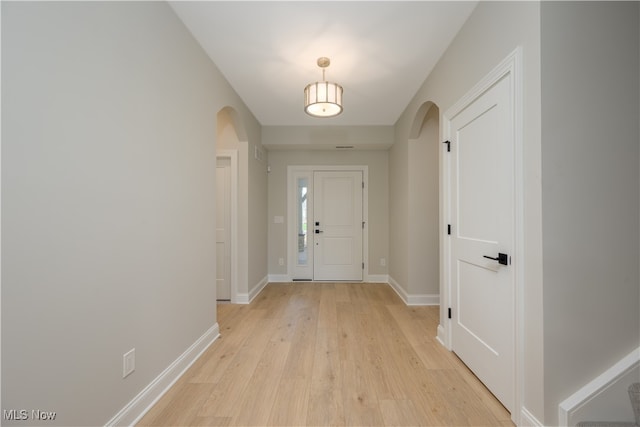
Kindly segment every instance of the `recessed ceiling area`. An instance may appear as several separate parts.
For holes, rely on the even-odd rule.
[[[395,123],[468,17],[477,3],[461,1],[321,1],[180,1],[169,3],[258,120],[262,126],[390,126]],[[330,118],[313,118],[303,111],[303,89],[308,84],[323,79],[316,60],[322,56],[330,57],[332,63],[326,70],[326,79],[344,86],[343,114]]]

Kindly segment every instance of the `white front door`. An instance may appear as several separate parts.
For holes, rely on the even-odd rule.
[[[514,249],[514,152],[513,87],[512,76],[508,74],[462,108],[448,123],[447,133],[450,141],[450,161],[451,245],[450,262],[452,325],[452,349],[502,403],[510,411],[514,407],[514,319],[515,305],[514,296],[515,276],[511,259]]]
[[[314,196],[312,225],[314,246],[313,251],[313,280],[352,281],[360,281],[363,277],[363,175],[361,171],[314,171],[313,192]]]
[[[217,300],[231,300],[231,214],[231,162],[229,158],[218,158],[216,170],[216,274]]]

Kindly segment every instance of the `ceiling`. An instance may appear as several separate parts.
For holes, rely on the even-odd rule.
[[[452,1],[177,1],[170,4],[235,90],[263,126],[342,126],[393,125],[399,117],[470,14],[477,2]],[[340,83],[344,88],[344,113],[333,118],[312,118],[303,112],[303,89],[309,83],[322,80],[322,73],[316,62],[320,56],[329,56],[331,63],[326,72],[326,80]]]

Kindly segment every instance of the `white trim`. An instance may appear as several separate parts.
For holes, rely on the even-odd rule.
[[[272,274],[268,275],[268,282],[271,283],[286,283],[293,282],[292,278],[287,274],[281,275],[276,275],[278,274],[270,275]]]
[[[249,303],[254,300],[256,296],[260,293],[269,282],[268,278],[269,277],[265,276],[255,285],[249,293],[248,303]]]
[[[248,293],[239,293],[238,292],[237,297],[235,304],[248,304],[250,303]]]
[[[567,425],[572,415],[577,411],[595,399],[619,380],[630,372],[640,366],[640,347],[634,350],[610,368],[590,382],[559,404],[558,412],[559,418],[559,425]]]
[[[450,118],[455,116],[463,109],[496,83],[507,75],[511,75],[511,89],[513,105],[514,169],[514,245],[512,256],[514,272],[514,365],[514,388],[512,419],[516,425],[520,425],[522,413],[524,398],[524,287],[525,258],[524,253],[524,191],[523,156],[523,90],[522,67],[522,48],[518,47],[448,110],[443,114],[441,130],[443,141],[450,139]],[[441,178],[441,213],[442,217],[441,226],[442,233],[446,234],[447,224],[451,224],[450,187],[449,175],[451,168],[445,145],[441,144],[442,173]],[[451,246],[447,236],[443,236],[443,249],[441,259],[441,288],[442,292],[441,311],[451,306],[452,287],[450,274],[451,256]],[[445,322],[438,327],[438,338],[448,350],[452,348],[452,330],[450,318],[441,317]]]
[[[393,277],[389,276],[389,282],[388,282],[390,285],[402,300],[405,304],[407,304],[408,298],[407,294],[404,290],[399,284]]]
[[[512,418],[517,425],[523,425],[523,415],[530,420],[535,421],[535,425],[543,425],[524,407],[525,385],[525,374],[526,368],[524,355],[526,350],[525,339],[526,335],[525,326],[525,247],[524,242],[525,238],[524,205],[524,101],[523,56],[522,49],[519,45],[515,51],[505,60],[510,63],[509,68],[513,74],[514,128],[514,213],[515,217],[514,254],[512,258],[516,260],[514,264],[515,272],[515,297],[514,329],[515,337],[514,377],[515,381],[514,398],[514,414]]]
[[[520,422],[518,425],[526,426],[539,427],[544,427],[544,424],[537,419],[528,409],[523,406],[521,409],[520,418]],[[558,424],[561,425],[563,424]]]
[[[440,302],[440,298],[439,294],[415,294],[410,296],[409,294],[407,304],[409,306],[437,306]]]
[[[290,283],[295,281],[287,274],[268,274],[268,283]],[[373,274],[369,274],[362,283],[384,283],[389,284],[389,276],[385,274],[381,274],[377,275]]]
[[[230,278],[231,284],[230,288],[231,294],[231,303],[237,303],[238,297],[237,284],[239,276],[238,271],[238,186],[238,150],[222,149],[216,151],[216,159],[225,158],[229,158],[230,162],[231,188],[230,187],[231,199],[231,213],[230,217],[231,225],[231,267]]]
[[[267,284],[271,282],[268,276],[265,276],[254,286],[249,293],[238,293],[237,299],[235,303],[238,304],[250,304],[255,298],[264,288]]]
[[[448,345],[447,343],[446,332],[445,328],[440,324],[437,328],[437,332],[436,339],[440,344],[446,348],[451,351],[451,349]]]
[[[437,294],[409,294],[390,276],[388,282],[392,288],[398,295],[407,306],[426,306],[439,305],[440,301],[440,296]]]
[[[208,330],[182,354],[136,396],[110,420],[104,426],[134,426],[153,406],[175,383],[186,371],[220,335],[218,322]]]
[[[364,282],[369,283],[389,283],[389,276],[386,274],[374,275],[376,274],[370,274],[365,278]]]

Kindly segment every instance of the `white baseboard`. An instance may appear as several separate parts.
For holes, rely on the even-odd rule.
[[[384,274],[378,275],[369,274],[366,279],[365,282],[372,283],[389,283],[389,276]]]
[[[571,426],[580,421],[606,421],[631,422],[635,421],[627,393],[627,389],[630,384],[638,381],[640,374],[640,347],[633,351],[613,366],[560,403],[558,411],[560,425]],[[591,419],[595,417],[600,419]]]
[[[262,280],[253,287],[249,293],[238,293],[236,301],[237,304],[249,304],[262,290],[270,281],[267,275]]]
[[[287,274],[279,275],[270,275],[272,274],[268,275],[268,279],[269,283],[288,283],[293,281],[291,277]]]
[[[265,276],[253,287],[248,296],[249,296],[248,300],[249,304],[264,288],[269,282],[268,276]]]
[[[405,303],[406,305],[411,306],[421,306],[440,305],[440,299],[439,294],[408,294],[393,278],[389,276],[388,282],[395,291]]]
[[[268,274],[268,283],[290,283],[294,280],[287,274]],[[389,283],[389,276],[383,274],[381,275],[368,275],[364,281],[364,282],[369,283]]]
[[[542,427],[545,425],[540,421],[523,406],[520,413],[520,421],[519,426]]]
[[[440,304],[439,294],[415,294],[413,295],[409,295],[407,305],[412,306],[436,306]]]
[[[136,424],[188,369],[215,340],[220,336],[218,323],[216,323],[158,376],[111,419],[106,424],[106,426],[131,426]]]
[[[445,328],[440,324],[439,324],[437,328],[437,333],[436,340],[442,345],[449,350],[452,350],[449,346],[449,342]]]

